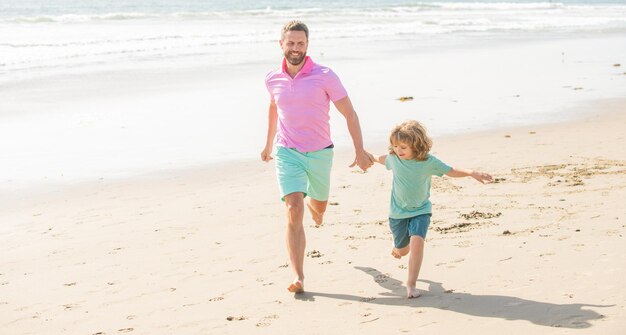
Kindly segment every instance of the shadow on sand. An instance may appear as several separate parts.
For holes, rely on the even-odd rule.
[[[603,315],[589,309],[583,309],[583,307],[609,307],[613,305],[571,304],[559,304],[534,301],[510,296],[492,295],[473,295],[469,293],[459,293],[444,289],[441,283],[425,280],[420,281],[429,284],[428,291],[421,291],[422,295],[417,299],[406,299],[406,290],[401,281],[388,277],[374,268],[366,267],[354,267],[369,275],[383,288],[388,290],[375,297],[366,297],[344,294],[338,294],[315,292],[306,292],[302,294],[295,295],[296,299],[307,301],[315,301],[315,297],[320,297],[384,305],[434,308],[481,317],[499,318],[509,320],[525,320],[541,326],[572,328],[588,328],[592,326],[590,321],[602,319]]]

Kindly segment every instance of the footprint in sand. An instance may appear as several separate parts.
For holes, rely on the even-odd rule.
[[[114,254],[117,254],[118,251],[123,249],[120,247],[116,247],[118,248],[115,248],[111,251],[108,253],[112,255]]]
[[[466,248],[472,246],[472,242],[468,240],[464,240],[454,245],[460,248]]]
[[[247,319],[247,317],[243,316],[233,317],[235,316],[228,316],[226,319],[226,320],[231,321],[242,321]]]
[[[307,257],[315,258],[319,258],[323,256],[322,255],[319,251],[315,250],[313,250],[307,253]]]
[[[271,325],[272,321],[279,318],[279,316],[277,315],[270,315],[261,319],[260,322],[256,324],[256,327],[267,327]]]
[[[375,282],[378,283],[383,283],[388,281],[389,276],[385,274],[380,274],[375,276]]]
[[[65,308],[63,309],[67,311],[68,310],[72,310],[80,306],[76,304],[66,304],[62,306]]]
[[[620,237],[622,236],[618,230],[609,230],[605,232],[606,236],[620,236]]]

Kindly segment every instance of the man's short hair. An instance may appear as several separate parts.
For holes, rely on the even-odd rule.
[[[304,32],[307,39],[308,41],[309,33],[308,28],[303,22],[295,20],[294,20],[285,24],[282,30],[281,37],[284,41],[285,35],[288,31],[302,31]]]

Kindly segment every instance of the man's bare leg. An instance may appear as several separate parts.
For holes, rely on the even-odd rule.
[[[308,202],[307,201],[307,206],[309,210],[316,225],[320,226],[323,222],[323,217],[327,207],[328,203],[328,201],[321,201],[310,198]]]
[[[411,236],[410,241],[410,251],[408,269],[407,292],[407,298],[415,298],[419,297],[420,293],[416,288],[416,281],[417,281],[422,263],[424,251],[424,239],[420,236]]]
[[[287,210],[287,219],[286,238],[287,248],[292,268],[296,276],[293,282],[288,288],[289,292],[300,293],[304,291],[303,283],[304,279],[303,266],[306,241],[303,224],[304,206],[304,193],[296,192],[285,196],[285,203]]]

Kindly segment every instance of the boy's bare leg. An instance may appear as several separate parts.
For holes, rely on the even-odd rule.
[[[424,239],[420,236],[411,236],[410,241],[410,250],[408,270],[407,291],[407,298],[417,298],[420,294],[416,287],[416,281],[417,281],[422,263],[424,251]]]
[[[308,202],[307,203],[307,207],[308,207],[314,221],[316,225],[320,226],[323,222],[323,217],[327,207],[328,201],[321,201],[310,198]]]
[[[296,277],[292,283],[288,288],[289,292],[300,293],[304,291],[303,283],[304,279],[303,266],[306,243],[305,233],[303,225],[304,207],[304,193],[297,192],[285,196],[285,203],[287,210],[287,217],[286,242],[291,265]]]

